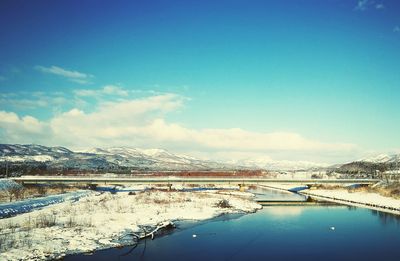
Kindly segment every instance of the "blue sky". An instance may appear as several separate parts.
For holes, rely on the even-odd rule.
[[[327,1],[308,0],[290,1],[0,1],[0,112],[0,142],[5,143],[34,143],[69,146],[73,148],[105,146],[161,147],[202,157],[223,159],[261,157],[280,159],[334,162],[361,157],[367,154],[397,152],[400,148],[400,121],[398,115],[400,108],[400,2],[383,0]],[[67,132],[57,125],[68,124],[74,128]],[[144,103],[150,107],[140,113],[135,110]],[[113,108],[120,108],[132,113],[121,114]],[[91,133],[87,127],[103,130]]]

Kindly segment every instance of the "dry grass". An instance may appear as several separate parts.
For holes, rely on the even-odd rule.
[[[6,251],[10,249],[16,249],[27,246],[30,248],[33,243],[33,238],[35,229],[39,229],[52,227],[56,226],[72,228],[81,229],[84,227],[93,227],[93,223],[91,218],[79,219],[75,216],[71,215],[68,219],[63,221],[59,221],[55,212],[50,214],[41,214],[35,217],[28,216],[26,219],[18,223],[14,223],[10,221],[1,223],[3,224],[0,227],[0,252]]]
[[[45,214],[41,214],[37,216],[35,221],[32,225],[36,228],[43,228],[55,226],[57,223],[56,224],[57,219],[56,215]]]
[[[11,187],[8,189],[0,191],[0,203],[9,202],[17,200],[21,200],[30,198],[41,197],[51,195],[61,194],[63,193],[76,191],[81,188],[71,186],[67,186],[62,184],[57,184],[50,186],[35,185],[20,187]]]
[[[384,196],[400,199],[400,183],[393,183],[383,187],[370,188],[370,191],[372,191],[380,194]]]
[[[351,193],[356,192],[377,193],[381,195],[386,197],[390,197],[398,199],[400,199],[400,183],[391,183],[391,184],[383,186],[374,187],[368,186],[364,186],[357,188],[353,188],[347,190]]]
[[[171,200],[165,199],[159,199],[155,198],[154,200],[153,198],[153,203],[158,204],[168,204],[172,203]]]
[[[331,190],[343,189],[345,188],[341,185],[329,184],[320,184],[318,185],[312,186],[318,189]]]

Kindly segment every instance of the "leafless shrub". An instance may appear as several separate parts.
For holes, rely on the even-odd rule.
[[[400,189],[394,189],[390,191],[391,196],[395,196],[396,197],[400,196]]]
[[[64,225],[64,226],[69,228],[74,227],[78,226],[77,225],[76,219],[75,216],[70,215],[68,218],[67,222]]]
[[[6,236],[3,234],[1,234],[0,237],[0,251],[3,251],[5,247],[6,241]]]
[[[9,197],[9,201],[11,202],[14,198],[15,200],[23,198],[24,192],[24,188],[22,186],[18,185],[14,185],[9,187],[5,190]]]
[[[41,196],[43,196],[47,194],[47,187],[45,186],[38,186],[36,187],[37,193]]]
[[[15,223],[14,223],[10,220],[4,224],[1,228],[1,231],[9,230],[13,233],[15,232],[16,228],[20,227]]]
[[[109,211],[109,206],[105,200],[103,201],[99,201],[99,207],[104,210]]]
[[[157,198],[152,201],[156,204],[166,204],[170,203],[170,201],[166,199],[159,199]]]
[[[90,218],[86,219],[81,219],[78,223],[79,226],[86,227],[92,227],[94,226],[93,223],[92,219]]]
[[[35,222],[35,226],[36,228],[40,228],[51,227],[56,225],[56,215],[52,214],[41,214],[37,216]]]
[[[331,190],[341,189],[345,188],[341,185],[329,184],[315,184],[317,185],[313,185],[313,187],[318,189]]]
[[[25,219],[22,224],[22,226],[25,230],[30,231],[33,227],[33,222],[31,217],[30,215],[26,218]]]
[[[221,208],[230,208],[232,207],[229,202],[228,200],[224,199],[222,200],[220,200],[216,205],[216,207]]]
[[[124,207],[122,206],[120,201],[117,201],[115,207],[115,211],[119,213],[123,213],[126,212]]]
[[[92,212],[94,211],[95,207],[94,202],[88,201],[87,201],[83,204],[84,206],[83,208],[85,212],[93,213]],[[73,208],[75,212],[74,214],[73,212],[74,216],[76,213],[76,209],[74,208]]]

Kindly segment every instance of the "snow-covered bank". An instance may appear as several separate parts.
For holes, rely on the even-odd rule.
[[[231,194],[214,191],[185,192],[150,190],[131,195],[127,193],[112,194],[107,192],[94,192],[76,202],[66,202],[29,213],[5,219],[0,220],[0,260],[42,260],[59,258],[67,254],[86,252],[129,244],[133,241],[119,239],[124,235],[134,232],[139,232],[142,226],[155,226],[161,222],[177,220],[199,220],[208,219],[226,213],[252,212],[262,207],[254,202],[248,193],[235,192]]]
[[[298,193],[329,201],[331,201],[343,204],[355,206],[368,208],[385,212],[392,213],[400,215],[400,200],[389,197],[382,196],[376,193],[362,191],[356,192],[351,192],[345,189],[333,189],[329,190],[325,189],[316,189],[312,190],[303,190]]]

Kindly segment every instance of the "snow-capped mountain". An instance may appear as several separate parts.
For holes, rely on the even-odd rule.
[[[388,170],[399,169],[400,165],[400,154],[394,155],[389,155],[383,154],[358,160],[350,163],[331,166],[325,164],[303,161],[274,160],[268,157],[252,158],[232,161],[224,163],[198,159],[188,156],[175,154],[163,149],[144,149],[124,147],[98,148],[94,148],[82,151],[75,151],[62,147],[49,147],[38,145],[0,144],[0,173],[5,173],[1,169],[7,168],[19,172],[29,170],[36,171],[39,169],[45,172],[51,170],[67,170],[111,172],[147,171],[156,171],[189,170],[193,171],[200,170],[226,170],[249,169],[282,170],[299,170],[322,169],[329,168],[347,173],[370,172],[377,170],[384,171]]]
[[[174,170],[195,170],[218,169],[224,169],[229,167],[227,165],[210,161],[199,160],[185,155],[177,155],[163,149],[144,149],[120,147],[115,147],[113,148],[101,149],[97,148],[86,151],[82,151],[81,153],[93,153],[97,155],[100,155],[105,158],[108,162],[113,163],[119,166],[130,167],[136,167],[145,169]]]
[[[385,154],[381,154],[376,156],[365,158],[360,159],[352,162],[337,166],[334,170],[343,173],[348,173],[352,174],[357,173],[376,173],[376,171],[384,172],[391,171],[398,171],[400,168],[400,154],[390,155]]]
[[[75,170],[119,171],[126,172],[133,170],[144,171],[142,170],[155,171],[184,170],[223,170],[246,169],[287,170],[305,170],[325,167],[328,165],[304,161],[289,161],[285,160],[275,161],[268,157],[260,158],[254,158],[223,163],[198,159],[188,156],[175,154],[163,149],[144,149],[124,147],[99,148],[77,151],[73,151],[63,147],[49,147],[37,145],[0,144],[0,162],[6,162],[11,165],[18,166],[24,166],[30,168],[41,168],[46,170],[50,169]]]
[[[385,154],[379,154],[379,155],[371,157],[365,158],[358,160],[358,162],[362,162],[379,163],[390,163],[398,161],[400,158],[400,154],[391,155]]]
[[[40,166],[53,169],[69,169],[92,170],[149,170],[153,171],[162,170],[214,170],[233,169],[231,165],[196,159],[188,156],[174,154],[162,149],[145,149],[118,147],[114,148],[95,148],[88,150],[75,152],[62,147],[49,147],[37,145],[0,144],[0,161],[16,165],[27,165]]]
[[[235,164],[251,168],[256,168],[270,170],[305,170],[317,168],[321,168],[328,167],[328,164],[319,163],[304,161],[300,161],[278,160],[273,160],[267,157],[268,158],[255,158],[236,161]]]

